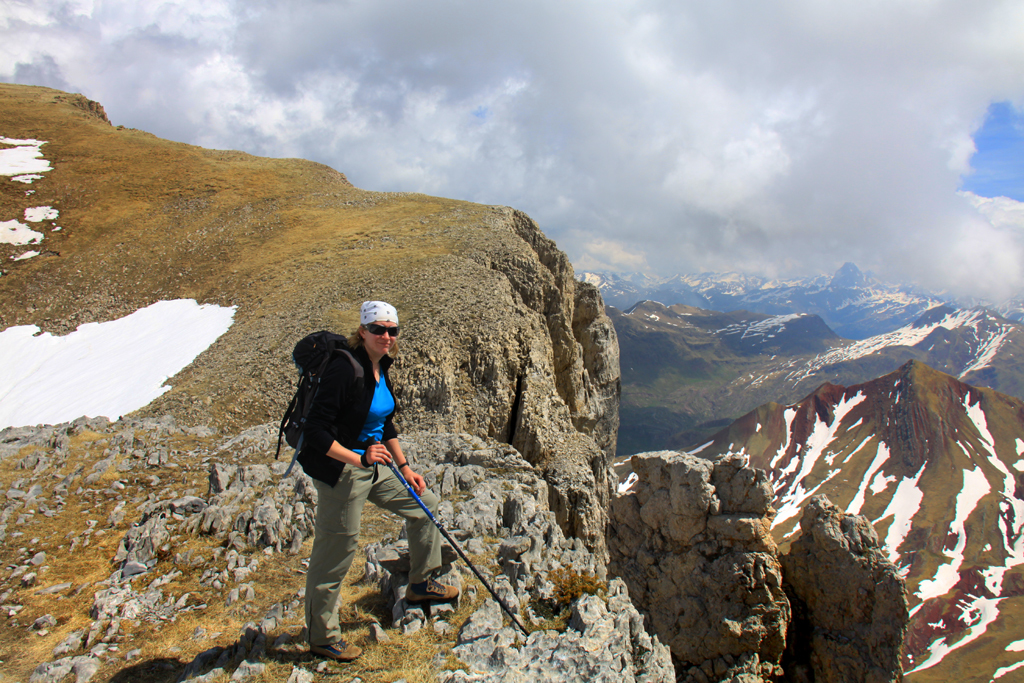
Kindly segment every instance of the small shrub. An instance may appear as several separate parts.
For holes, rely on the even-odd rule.
[[[569,568],[561,567],[551,572],[548,577],[555,587],[553,597],[556,606],[565,608],[585,594],[595,595],[607,591],[607,583],[598,580],[596,576],[590,573],[581,574]]]
[[[581,574],[569,568],[560,568],[548,573],[548,579],[555,585],[551,600],[531,600],[534,615],[539,621],[530,630],[555,630],[563,633],[569,625],[571,603],[586,594],[595,595],[607,591],[607,583],[598,580],[592,573]]]

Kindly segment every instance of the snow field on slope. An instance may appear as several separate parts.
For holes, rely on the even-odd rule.
[[[912,527],[914,517],[919,510],[924,496],[923,491],[919,488],[918,483],[925,469],[923,465],[914,477],[904,477],[898,485],[886,509],[878,519],[873,521],[874,526],[893,516],[885,540],[885,545],[890,561],[899,568],[900,556],[898,549],[902,544]],[[909,571],[909,565],[900,569],[901,575],[905,577]]]
[[[805,317],[806,314],[787,314],[772,317],[764,320],[749,324],[745,323],[737,323],[715,331],[715,334],[723,334],[728,335],[741,334],[741,339],[747,339],[753,337],[763,337],[767,339],[773,338],[778,334],[784,332],[786,323]]]
[[[772,526],[774,527],[795,516],[799,513],[804,502],[813,495],[824,483],[830,479],[831,475],[807,492],[804,479],[810,474],[816,464],[835,437],[846,415],[867,397],[860,392],[849,399],[845,398],[835,406],[831,427],[817,418],[812,433],[808,436],[803,451],[795,455],[794,461],[799,460],[799,470],[794,479],[780,498],[781,504]],[[787,428],[791,429],[791,420],[788,420]],[[788,466],[786,471],[791,471]]]
[[[970,310],[960,310],[947,315],[941,320],[933,324],[919,327],[908,325],[894,331],[859,341],[845,347],[834,349],[814,357],[801,368],[788,376],[787,380],[795,383],[805,379],[826,366],[858,359],[877,353],[889,347],[900,346],[912,347],[924,340],[927,336],[940,327],[950,330],[954,330],[962,327],[973,327],[979,343],[972,362],[965,368],[960,377],[987,366],[991,362],[1013,328],[1007,325],[1000,325],[998,331],[982,338],[979,325],[985,316],[984,311]]]
[[[961,620],[967,623],[973,623],[973,625],[964,637],[952,644],[948,644],[945,637],[937,641],[929,648],[929,658],[905,674],[907,675],[930,668],[938,664],[950,653],[972,642],[985,633],[988,627],[999,615],[998,604],[1003,598],[979,598],[969,605],[959,604],[962,610]]]
[[[38,244],[44,238],[44,234],[33,230],[28,226],[16,220],[9,220],[7,221],[0,221],[0,243],[4,243],[16,245]]]
[[[40,147],[47,142],[31,139],[14,139],[0,136],[0,144],[7,145],[12,145],[12,147],[0,148],[0,175],[12,177],[12,179],[30,183],[34,178],[25,180],[16,176],[22,176],[41,173],[53,170],[48,160],[44,159]]]
[[[994,681],[1016,670],[1024,667],[1024,660],[1012,665],[998,669],[993,676],[992,681]],[[1024,651],[1024,640],[1020,640],[1009,644],[1005,649],[1008,652],[1019,652]]]
[[[0,145],[13,145],[12,147],[0,148],[0,176],[9,176],[12,180],[29,184],[43,176],[37,174],[53,170],[49,161],[42,157],[41,146],[47,142],[31,139],[17,139],[0,136]],[[27,225],[15,220],[0,221],[0,242],[16,245],[39,244],[44,238],[44,234],[33,230]],[[24,219],[29,222],[53,221],[58,217],[58,211],[49,206],[26,208],[24,214]],[[16,261],[24,260],[36,256],[41,253],[33,250],[11,258]],[[60,230],[58,226],[52,230]]]
[[[222,335],[232,325],[235,307],[222,307],[210,304],[199,305],[193,300],[160,301],[118,320],[85,324],[66,336],[55,337],[33,325],[12,327],[0,332],[0,356],[6,360],[0,368],[0,428],[68,422],[82,416],[116,418],[145,406],[170,389],[164,382],[187,366]]]
[[[1001,586],[1001,575],[1007,570],[1024,563],[1024,502],[1016,496],[1016,477],[997,455],[994,449],[995,440],[987,426],[987,418],[981,406],[980,400],[972,406],[968,396],[964,396],[964,407],[979,433],[989,462],[1000,472],[1003,478],[1000,504],[1000,513],[998,523],[1006,559],[1000,567],[992,567],[992,571],[999,570],[999,584],[988,588],[997,595]]]
[[[957,539],[953,548],[946,552],[951,557],[950,561],[939,566],[933,579],[921,581],[915,595],[922,603],[932,598],[942,596],[952,589],[959,579],[959,569],[964,559],[963,553],[967,543],[966,521],[976,508],[977,504],[990,490],[988,479],[980,467],[976,466],[972,469],[963,469],[963,485],[956,499],[954,520],[950,523],[948,534],[955,534]]]
[[[879,442],[876,453],[874,458],[865,473],[859,486],[856,494],[846,510],[847,514],[858,515],[865,501],[867,488],[870,484],[870,481],[886,462],[888,460],[890,453],[886,444]],[[873,486],[872,488],[873,493],[877,493]]]
[[[978,460],[972,470],[963,470],[963,484],[956,498],[955,513],[948,532],[956,535],[955,546],[947,551],[948,561],[938,567],[933,578],[919,583],[916,595],[921,601],[910,614],[915,613],[926,601],[948,594],[960,580],[960,569],[965,559],[964,553],[969,539],[966,523],[984,497],[993,492],[1000,496],[998,525],[1006,558],[1003,564],[988,567],[980,572],[987,594],[962,596],[955,605],[961,611],[958,620],[968,629],[965,633],[946,636],[931,644],[928,650],[928,657],[909,673],[931,668],[943,661],[946,656],[983,636],[989,627],[999,617],[1003,578],[1009,569],[1024,563],[1024,502],[1015,497],[1015,477],[994,451],[995,440],[988,428],[988,420],[979,400],[971,406],[969,393],[963,400],[962,407],[976,429],[981,447],[981,453],[961,443],[962,450],[970,458],[972,453],[985,459],[1002,477],[1002,484],[993,486]],[[923,496],[916,484],[923,471],[923,467],[913,480],[904,479],[900,487],[912,483],[904,494],[898,489],[889,506],[912,504],[913,512],[902,515],[901,521],[895,513],[885,544],[894,563],[899,561],[898,549],[910,528],[913,516]],[[1022,662],[996,671],[993,681],[1023,666]],[[891,513],[888,509],[876,523],[884,520]],[[1022,444],[1019,439],[1015,445],[1019,455]]]

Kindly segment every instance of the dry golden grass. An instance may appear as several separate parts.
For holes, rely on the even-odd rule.
[[[156,401],[147,414],[171,413],[192,423],[235,429],[279,418],[294,378],[288,358],[294,343],[305,333],[329,327],[347,328],[359,301],[384,297],[401,310],[427,312],[436,301],[437,278],[424,280],[418,275],[437,267],[439,259],[462,254],[493,237],[482,230],[489,207],[422,195],[369,192],[351,186],[342,174],[318,163],[297,159],[264,159],[241,153],[206,150],[111,125],[82,109],[84,101],[47,88],[0,84],[0,136],[46,140],[42,150],[54,168],[29,187],[15,182],[0,183],[0,220],[20,218],[27,207],[50,206],[60,211],[60,232],[46,230],[39,257],[17,262],[9,260],[27,247],[0,244],[4,286],[0,291],[0,328],[31,323],[53,334],[66,334],[84,322],[112,320],[164,299],[191,298],[199,302],[238,306],[233,327],[195,364],[175,378],[174,389]]]

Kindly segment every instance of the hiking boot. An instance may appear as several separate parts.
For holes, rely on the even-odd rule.
[[[330,659],[335,661],[348,662],[355,660],[362,654],[362,649],[356,646],[349,644],[343,640],[336,643],[325,646],[310,645],[309,650],[311,654]]]
[[[415,603],[432,600],[443,601],[452,600],[459,596],[459,590],[455,587],[442,584],[433,579],[429,579],[421,583],[410,584],[407,588],[405,595],[406,602]]]

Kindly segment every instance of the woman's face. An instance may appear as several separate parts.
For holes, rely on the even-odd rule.
[[[389,333],[375,334],[370,330],[381,331],[381,327],[390,330],[397,330],[399,326],[394,323],[389,321],[377,321],[364,326],[359,330],[365,347],[371,355],[379,358],[387,354],[395,344],[397,333]]]

